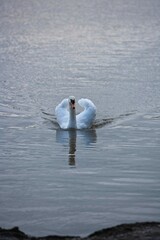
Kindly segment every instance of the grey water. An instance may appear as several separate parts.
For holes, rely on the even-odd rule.
[[[29,235],[77,235],[84,236],[100,229],[118,224],[138,221],[156,221],[160,219],[160,69],[160,0],[112,0],[79,0],[50,0],[46,1],[40,0],[29,1],[21,0],[0,0],[0,7],[0,177],[0,226],[8,228],[18,226]],[[77,100],[82,97],[86,97],[92,100],[97,108],[97,115],[95,125],[92,129],[80,131],[64,131],[58,128],[55,122],[54,110],[59,101],[73,94]],[[77,112],[82,110],[77,105]]]

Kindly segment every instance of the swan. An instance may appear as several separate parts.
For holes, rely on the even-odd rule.
[[[56,106],[55,110],[55,114],[57,119],[58,125],[59,123],[60,128],[65,129],[84,129],[89,128],[91,127],[96,116],[96,108],[92,101],[88,99],[82,98],[78,101],[78,104],[85,109],[83,111],[77,115],[76,114],[76,103],[75,98],[74,96],[70,96],[67,100],[67,98],[62,100],[62,102]],[[69,108],[69,112],[68,110]]]

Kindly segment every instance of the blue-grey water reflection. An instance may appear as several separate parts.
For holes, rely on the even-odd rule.
[[[92,144],[96,143],[97,135],[96,136],[96,131],[95,129],[81,130],[77,130],[71,129],[73,130],[67,130],[57,129],[56,134],[56,138],[57,142],[62,144],[64,145],[68,145],[69,152],[68,153],[68,162],[70,166],[72,166],[76,165],[76,152],[77,146],[76,147],[77,136],[80,140],[81,139],[82,144],[86,144],[84,145],[89,146]]]
[[[74,0],[49,1],[37,0],[32,1],[20,0],[0,0],[0,6],[0,153],[0,226],[9,228],[15,226],[32,235],[48,235],[52,234],[79,235],[83,236],[101,228],[108,227],[121,223],[127,223],[135,221],[152,221],[159,220],[160,212],[160,171],[160,69],[160,0],[137,0],[133,1],[125,0],[85,0],[80,1]],[[55,121],[54,109],[60,101],[73,94],[77,100],[83,97],[91,99],[97,107],[97,118],[93,129],[82,131],[61,131]],[[80,107],[77,112],[81,111]]]

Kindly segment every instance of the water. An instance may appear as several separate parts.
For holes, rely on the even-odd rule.
[[[0,5],[0,67],[0,187],[0,227],[9,227],[18,226],[25,232],[33,235],[64,234],[84,236],[96,230],[122,223],[159,220],[160,212],[160,179],[159,175],[160,163],[160,57],[159,49],[160,45],[160,0],[147,0],[135,1],[119,0],[110,1],[106,0],[80,1],[73,0],[65,1],[36,1],[1,0]],[[90,98],[97,107],[96,128],[84,131],[61,131],[55,124],[54,108],[61,100],[73,94],[77,99],[84,97]]]

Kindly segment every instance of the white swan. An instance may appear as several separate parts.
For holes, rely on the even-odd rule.
[[[83,98],[78,101],[79,105],[84,108],[84,111],[77,115],[76,114],[75,98],[74,96],[70,96],[68,99],[64,99],[55,109],[55,112],[58,124],[59,124],[60,128],[65,129],[81,129],[90,128],[92,125],[96,115],[96,108],[92,101],[88,99],[85,99]],[[69,112],[68,110],[69,108]]]

